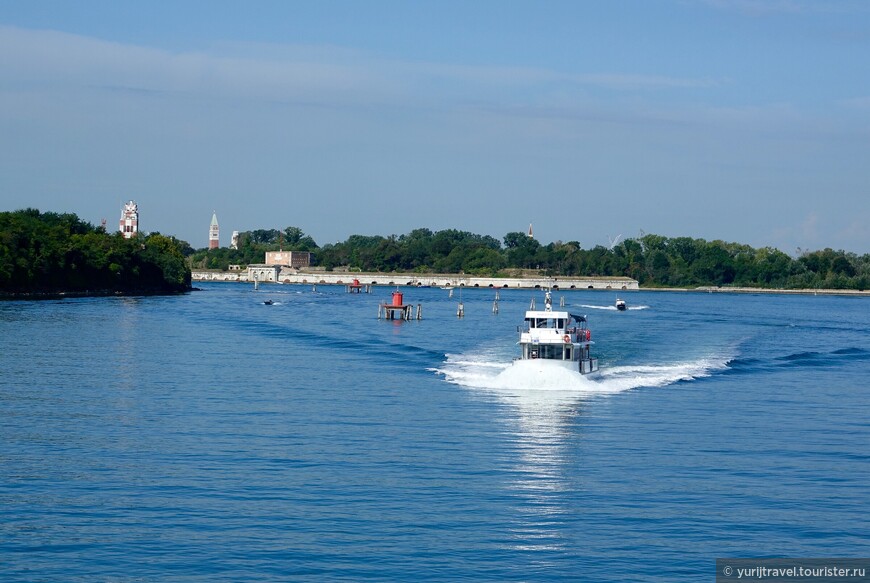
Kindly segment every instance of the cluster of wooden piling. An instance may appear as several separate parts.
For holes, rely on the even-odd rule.
[[[393,292],[391,304],[383,303],[379,304],[378,311],[378,319],[381,319],[382,315],[386,319],[392,320],[396,319],[411,320],[414,306],[411,304],[404,304],[403,299],[403,293],[397,290]],[[422,319],[422,305],[417,303],[416,310],[416,314],[415,319],[419,320]]]
[[[371,293],[371,284],[362,284],[358,279],[354,279],[351,284],[346,285],[346,289],[347,293]]]

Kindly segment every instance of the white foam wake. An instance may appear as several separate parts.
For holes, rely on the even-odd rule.
[[[591,309],[610,311],[617,311],[616,305],[596,305],[580,304],[579,307]],[[632,311],[649,309],[649,306],[643,305],[634,306],[630,305],[626,307],[628,311]]]
[[[447,355],[447,359],[441,367],[433,370],[444,377],[449,382],[468,387],[494,390],[523,391],[568,391],[574,393],[603,394],[616,393],[640,387],[662,387],[681,381],[687,381],[708,376],[719,370],[726,368],[729,356],[712,356],[691,361],[666,364],[602,367],[599,375],[592,377],[583,376],[572,370],[556,368],[542,372],[529,361],[506,361],[493,358],[495,354],[481,354]]]

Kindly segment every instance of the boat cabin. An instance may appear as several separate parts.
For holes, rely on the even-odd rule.
[[[526,314],[523,326],[520,331],[521,360],[536,360],[555,361],[584,374],[598,371],[598,360],[590,356],[591,334],[585,317],[562,311],[545,310],[541,311],[529,310]]]

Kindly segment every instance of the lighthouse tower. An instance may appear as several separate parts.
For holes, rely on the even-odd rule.
[[[209,249],[215,249],[219,247],[219,227],[218,222],[215,211],[211,220],[209,231]]]
[[[135,202],[131,200],[124,205],[119,222],[119,229],[125,238],[133,238],[138,232],[139,215],[138,210],[138,206]]]

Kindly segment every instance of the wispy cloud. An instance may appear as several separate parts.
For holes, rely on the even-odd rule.
[[[210,55],[204,52],[176,53],[145,47],[113,43],[107,41],[52,31],[39,31],[0,27],[0,51],[7,57],[1,66],[7,86],[16,83],[54,84],[73,88],[84,87],[134,90],[144,93],[188,93],[246,97],[279,98],[338,96],[351,93],[359,100],[389,91],[391,83],[375,70],[342,63],[320,62],[287,58],[279,60],[241,58]]]
[[[749,15],[762,15],[780,13],[800,14],[823,13],[865,13],[870,12],[870,7],[864,0],[839,0],[835,2],[825,2],[817,0],[697,0],[701,3],[722,10],[734,11]]]
[[[727,82],[726,80],[710,78],[687,78],[651,75],[629,74],[598,74],[596,75],[582,75],[577,79],[583,83],[617,89],[653,89],[676,88],[692,89],[717,87]]]
[[[387,102],[405,99],[410,95],[427,99],[462,95],[462,102],[474,97],[488,99],[500,94],[504,87],[521,88],[538,95],[593,88],[621,91],[710,88],[720,84],[720,80],[619,73],[575,74],[540,68],[516,67],[478,67],[445,63],[378,59],[362,52],[305,46],[257,47],[246,51],[239,47],[238,54],[210,54],[206,52],[173,53],[153,48],[121,44],[59,32],[0,27],[0,50],[6,57],[1,66],[7,85],[33,83],[132,91],[147,95],[182,93],[275,100],[322,100],[325,104]]]

